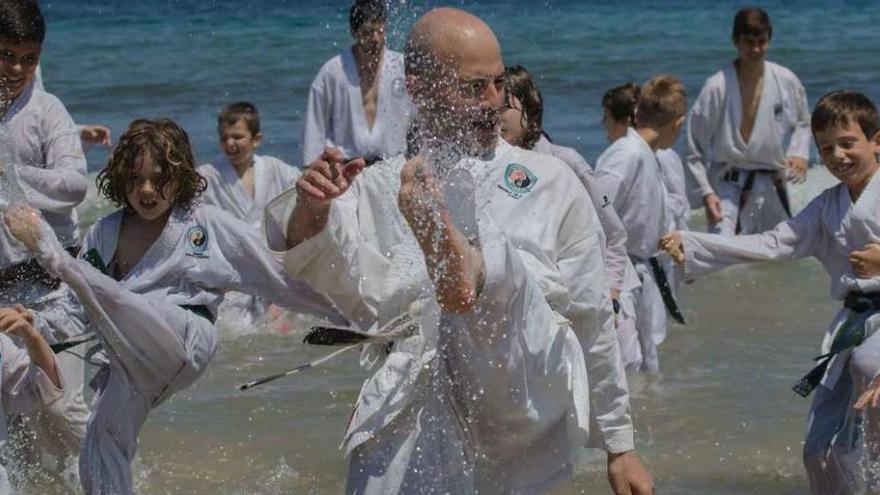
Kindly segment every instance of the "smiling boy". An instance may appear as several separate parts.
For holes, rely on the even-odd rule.
[[[794,390],[803,397],[815,393],[809,414],[804,451],[804,460],[813,494],[878,492],[876,475],[862,468],[864,462],[872,463],[880,459],[877,439],[880,365],[880,337],[875,332],[880,323],[880,278],[861,278],[850,261],[850,254],[880,240],[880,181],[876,180],[880,147],[880,119],[876,106],[865,95],[847,91],[835,91],[822,97],[812,113],[812,130],[823,162],[840,183],[817,196],[796,216],[763,233],[741,236],[707,234],[691,232],[674,232],[664,237],[660,245],[672,255],[679,248],[678,261],[683,263],[686,277],[693,278],[734,264],[766,260],[796,259],[811,256],[819,260],[831,277],[831,295],[844,303],[827,330],[816,366],[795,385]]]
[[[251,226],[255,234],[260,232],[264,208],[270,200],[293,186],[300,174],[298,169],[289,165],[278,158],[256,154],[256,150],[262,145],[262,137],[259,112],[252,103],[242,101],[230,104],[222,110],[218,118],[218,130],[219,142],[224,158],[214,164],[203,164],[197,171],[207,180],[207,188],[202,198],[205,203],[219,207]],[[260,322],[267,314],[269,306],[263,299],[238,293],[230,293],[219,309],[218,319],[240,326],[251,326]]]

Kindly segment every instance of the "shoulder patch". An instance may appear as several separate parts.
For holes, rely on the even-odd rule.
[[[194,225],[187,230],[187,243],[189,254],[198,257],[206,257],[205,254],[208,248],[209,237],[206,229],[200,225]]]
[[[532,171],[522,164],[515,163],[511,163],[506,166],[504,177],[504,185],[499,184],[499,187],[504,190],[510,195],[516,199],[518,199],[527,193],[530,192],[537,182],[538,178]]]

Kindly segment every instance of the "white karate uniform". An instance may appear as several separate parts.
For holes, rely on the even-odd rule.
[[[689,232],[681,232],[685,253],[684,274],[689,279],[735,264],[767,260],[795,259],[811,256],[820,261],[831,278],[830,294],[833,299],[843,300],[849,291],[880,292],[880,279],[857,279],[847,258],[853,250],[862,250],[867,243],[880,241],[880,176],[876,173],[857,201],[853,205],[847,186],[840,184],[826,190],[813,200],[795,217],[764,233],[741,236],[726,236]],[[872,379],[880,375],[880,334],[875,333],[880,323],[880,314],[875,314],[867,321],[868,337],[861,345],[841,352],[833,358],[821,383],[815,390],[809,415],[804,451],[804,459],[813,494],[864,493],[864,483],[872,482],[874,486],[867,491],[875,494],[879,480],[877,473],[861,468],[880,461],[880,454],[869,449],[866,457],[858,423],[864,422],[866,437],[875,439],[880,425],[877,409],[870,410],[864,418],[851,405]],[[824,336],[820,354],[829,352],[836,333],[852,311],[843,307],[834,317]],[[792,377],[793,385],[799,377]]]
[[[206,164],[199,167],[198,171],[207,181],[208,187],[201,197],[202,203],[216,206],[251,226],[255,235],[260,233],[265,205],[273,198],[293,186],[300,173],[298,169],[293,167],[274,157],[254,155],[254,194],[253,198],[243,187],[237,172],[225,156],[214,165]],[[269,306],[264,298],[236,292],[229,292],[218,309],[217,317],[218,321],[241,327],[252,327],[261,323],[267,313]]]
[[[83,247],[83,261],[72,258],[52,244],[51,238],[42,243],[38,259],[45,268],[65,281],[83,304],[90,326],[99,336],[109,360],[93,381],[96,391],[96,407],[89,424],[80,459],[80,477],[87,494],[132,494],[131,463],[137,450],[137,437],[149,412],[175,393],[191,385],[202,373],[216,350],[217,342],[216,330],[207,316],[215,314],[226,290],[271,294],[273,300],[289,308],[330,319],[339,324],[347,323],[327,299],[298,282],[284,276],[282,267],[270,256],[245,224],[212,207],[197,206],[189,211],[174,209],[161,235],[123,279],[117,282],[91,265],[105,269],[115,255],[123,214],[118,211],[98,221],[88,232]]]
[[[642,354],[636,327],[636,317],[632,303],[634,296],[630,293],[642,285],[626,251],[626,230],[609,199],[602,195],[595,178],[593,169],[582,155],[572,148],[556,145],[542,135],[532,150],[559,158],[569,165],[584,185],[600,220],[606,239],[605,248],[606,274],[610,287],[619,290],[618,300],[620,313],[612,316],[608,324],[615,328],[625,369],[638,369],[642,361]]]
[[[348,493],[534,493],[570,475],[573,450],[583,445],[589,412],[598,426],[591,440],[615,453],[633,448],[626,384],[613,331],[605,325],[610,307],[602,256],[603,236],[591,204],[574,175],[556,159],[510,146],[502,140],[488,162],[468,157],[462,166],[472,174],[479,243],[485,264],[485,283],[476,310],[463,316],[441,313],[419,248],[397,205],[403,157],[396,157],[365,170],[346,194],[334,201],[326,229],[292,249],[278,254],[291,274],[305,278],[366,327],[376,320],[381,324],[408,310],[419,319],[420,334],[397,341],[363,386],[343,444],[350,457]],[[297,191],[291,190],[268,206],[266,232],[270,248],[284,249],[283,230]],[[362,360],[376,357],[368,352]]]
[[[596,177],[604,201],[610,201],[626,229],[626,249],[642,284],[640,288],[631,291],[621,299],[623,312],[635,314],[635,334],[621,337],[631,344],[622,351],[628,369],[660,370],[657,348],[666,338],[666,310],[648,260],[655,255],[660,237],[670,230],[672,226],[667,192],[663,181],[659,163],[654,152],[634,128],[628,128],[625,136],[615,141],[597,160]],[[620,328],[620,332],[633,332],[630,324]],[[638,339],[640,355],[634,345]]]
[[[56,366],[61,380],[61,387],[57,387],[41,368],[33,364],[26,350],[19,347],[5,334],[0,334],[0,394],[3,398],[0,402],[0,448],[5,448],[8,436],[7,417],[33,412],[48,406],[62,397],[65,387],[63,371]],[[0,465],[0,493],[5,494],[14,493],[4,466]]]
[[[798,157],[808,160],[810,153],[810,114],[805,91],[800,81],[790,70],[769,61],[764,66],[763,87],[757,115],[747,144],[741,135],[742,105],[736,70],[733,63],[707,80],[692,108],[688,120],[688,148],[686,163],[698,185],[702,196],[715,192],[720,198],[723,219],[717,224],[708,226],[711,232],[733,234],[739,218],[742,234],[755,233],[769,229],[787,217],[774,185],[774,180],[780,180],[781,188],[785,190],[785,157]],[[739,206],[745,180],[748,172],[757,170],[774,173],[757,173],[742,212]],[[737,172],[735,177],[729,176],[727,172]]]
[[[66,248],[80,243],[75,208],[85,197],[87,191],[86,162],[80,143],[78,131],[63,104],[55,97],[32,84],[13,102],[0,120],[0,168],[5,169],[0,181],[0,218],[6,205],[19,201],[25,201],[41,212]],[[57,359],[68,380],[63,398],[33,418],[37,445],[57,457],[62,470],[69,457],[75,459],[84,435],[89,412],[82,396],[84,370],[82,360],[69,353],[61,353]],[[0,307],[20,303],[34,313],[36,327],[51,344],[82,334],[82,323],[69,316],[76,303],[69,299],[65,290],[34,280],[22,280],[0,291]],[[29,261],[30,254],[0,227],[0,270]],[[25,457],[36,463],[37,452],[31,451]]]
[[[308,164],[322,154],[327,146],[339,148],[348,157],[387,157],[406,152],[406,137],[412,112],[412,105],[405,88],[403,55],[397,52],[385,49],[378,77],[377,109],[373,127],[369,128],[364,112],[362,94],[357,66],[351,48],[332,58],[323,65],[311,85],[304,119],[301,146],[301,164]]]

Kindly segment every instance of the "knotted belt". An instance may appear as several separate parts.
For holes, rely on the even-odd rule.
[[[808,397],[820,383],[826,372],[832,358],[841,352],[855,347],[861,344],[867,336],[866,322],[870,316],[880,312],[880,293],[865,294],[854,290],[848,294],[844,301],[844,306],[851,311],[847,318],[841,326],[834,338],[829,352],[816,357],[817,365],[798,382],[793,388],[794,392],[803,397]]]
[[[744,182],[740,192],[740,197],[738,203],[737,218],[735,232],[737,235],[741,233],[741,213],[746,205],[756,177],[759,173],[772,175],[774,189],[783,208],[789,219],[792,215],[788,195],[782,175],[778,171],[772,170],[751,170],[747,171],[736,168],[725,173],[723,179],[729,182],[739,183],[741,174],[746,174]]]

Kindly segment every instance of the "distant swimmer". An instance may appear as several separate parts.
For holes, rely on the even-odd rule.
[[[841,183],[824,191],[794,217],[765,232],[740,236],[677,231],[664,236],[661,246],[677,256],[684,274],[689,278],[698,277],[735,264],[812,257],[820,261],[831,278],[831,296],[843,304],[826,331],[815,367],[795,384],[794,391],[805,397],[813,393],[802,456],[814,495],[876,493],[880,487],[880,474],[873,468],[880,459],[880,378],[880,298],[880,273],[865,265],[865,247],[880,242],[880,185],[877,156],[880,151],[880,116],[874,103],[862,94],[846,91],[834,91],[819,99],[812,115],[812,131],[823,163]]]
[[[631,291],[633,311],[641,351],[640,370],[659,371],[658,346],[665,340],[667,312],[683,324],[683,318],[669,287],[669,281],[660,258],[655,256],[657,243],[662,235],[674,225],[669,204],[669,196],[664,183],[660,164],[656,156],[657,150],[669,148],[674,144],[684,123],[687,106],[684,87],[680,81],[670,76],[656,76],[642,85],[635,114],[637,126],[626,128],[624,136],[616,140],[602,153],[597,162],[596,175],[601,194],[613,205],[627,231],[626,245],[628,253],[642,282],[641,288]]]
[[[809,111],[805,90],[798,78],[788,69],[765,59],[772,35],[772,27],[767,12],[757,8],[745,8],[736,13],[733,26],[733,42],[739,54],[734,62],[708,79],[692,107],[688,121],[688,148],[685,163],[695,178],[705,205],[709,232],[726,234],[749,234],[766,230],[792,215],[786,186],[788,181],[801,182],[805,180],[810,151]]]
[[[87,233],[79,260],[65,254],[36,211],[25,206],[11,208],[7,213],[8,228],[36,257],[43,268],[66,283],[82,304],[78,315],[99,338],[106,358],[92,383],[96,390],[96,408],[90,419],[80,458],[80,475],[84,492],[90,495],[130,495],[134,491],[131,467],[138,447],[138,436],[150,412],[176,393],[192,385],[202,375],[217,349],[217,333],[213,323],[224,293],[231,290],[264,296],[290,309],[318,316],[340,326],[348,323],[327,299],[284,275],[282,268],[263,247],[248,225],[221,210],[196,202],[206,184],[197,173],[187,134],[172,121],[135,120],[120,138],[107,166],[98,177],[99,188],[105,198],[121,208],[97,221]]]
[[[40,59],[46,32],[45,21],[37,2],[32,0],[0,1],[0,191],[0,204],[7,205],[12,201],[24,201],[42,212],[64,248],[72,252],[77,252],[80,239],[75,209],[87,194],[86,161],[75,125],[63,103],[56,97],[36,87],[33,78]],[[36,442],[16,446],[18,454],[12,458],[22,468],[11,471],[34,472],[33,465],[42,466],[52,474],[76,486],[76,466],[81,442],[85,434],[89,410],[82,396],[84,368],[82,360],[70,353],[62,353],[56,358],[66,380],[65,394],[48,409],[24,421],[20,417],[10,423],[14,437],[22,439],[34,437]],[[65,341],[82,333],[82,324],[65,311],[76,306],[76,302],[68,299],[62,283],[40,267],[30,254],[0,229],[0,307],[20,304],[33,314],[35,327],[49,343]],[[28,480],[19,478],[26,485]]]
[[[201,165],[197,171],[207,180],[207,188],[202,196],[202,202],[218,207],[238,219],[250,225],[254,234],[259,234],[262,224],[264,208],[271,199],[293,186],[300,173],[298,169],[275,157],[255,154],[263,140],[259,113],[256,107],[248,102],[236,102],[225,107],[220,113],[218,119],[218,138],[223,157],[214,163]],[[266,299],[237,293],[229,293],[219,310],[218,318],[232,325],[249,327],[263,323],[270,312]]]
[[[591,439],[608,451],[608,476],[616,493],[650,494],[654,486],[635,453],[627,387],[613,329],[607,323],[611,307],[602,254],[604,238],[591,202],[576,175],[559,160],[509,145],[498,137],[505,82],[500,46],[492,30],[481,19],[457,9],[438,8],[422,16],[411,30],[405,54],[408,89],[416,105],[421,155],[409,160],[400,154],[365,169],[362,159],[345,162],[341,151],[329,149],[302,174],[295,192],[282,196],[267,209],[267,235],[279,230],[268,223],[287,226],[287,236],[266,236],[291,275],[301,277],[329,296],[364,329],[381,328],[399,316],[418,331],[365,353],[372,369],[363,386],[342,443],[349,459],[347,494],[427,493],[539,493],[570,477],[575,466],[574,453],[584,447],[591,415],[601,426]]]
[[[611,202],[603,200],[592,168],[583,156],[574,149],[551,142],[549,137],[543,129],[543,98],[530,73],[521,66],[507,67],[505,72],[506,98],[505,109],[502,114],[501,133],[503,138],[514,145],[559,158],[572,169],[585,187],[602,226],[605,239],[605,248],[604,252],[606,273],[615,315],[610,324],[618,329],[617,333],[619,340],[628,333],[621,330],[620,325],[631,321],[634,333],[634,315],[621,314],[620,293],[626,294],[639,287],[640,283],[626,252],[626,231]],[[625,366],[635,360],[627,358],[625,342],[621,340],[621,350]],[[637,339],[634,339],[636,354],[640,356]]]
[[[406,151],[406,137],[412,112],[412,103],[406,92],[402,54],[386,48],[386,12],[384,0],[356,0],[350,10],[349,27],[355,41],[353,45],[324,64],[311,84],[304,118],[299,165],[309,164],[320,156],[327,146],[338,148],[348,157],[362,156],[369,158],[392,156]]]

